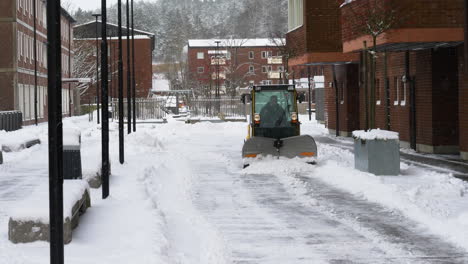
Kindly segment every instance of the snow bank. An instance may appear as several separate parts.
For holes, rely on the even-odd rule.
[[[10,213],[10,217],[14,220],[19,221],[25,221],[40,222],[45,224],[49,224],[49,190],[48,185],[44,184],[38,187],[27,199],[20,202],[16,205],[14,210]],[[72,217],[72,210],[77,201],[81,200],[85,191],[89,191],[89,186],[87,182],[82,180],[65,180],[63,187],[63,196],[64,220]]]
[[[373,129],[373,130],[366,131],[362,130],[357,131],[353,131],[353,137],[357,139],[368,140],[374,140],[378,139],[383,140],[398,140],[400,135],[396,132],[377,129]]]

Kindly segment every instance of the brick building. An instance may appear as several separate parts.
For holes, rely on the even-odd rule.
[[[358,67],[359,55],[353,53],[343,54],[339,5],[338,1],[320,0],[309,1],[299,0],[289,0],[289,31],[286,36],[287,49],[292,56],[288,61],[290,77],[299,78],[308,78],[310,73],[311,77],[318,76],[323,76],[324,82],[321,89],[316,89],[317,108],[324,104],[325,109],[318,109],[317,113],[325,111],[324,121],[317,115],[318,120],[326,123],[331,133],[336,133],[337,129],[336,123],[337,117],[340,121],[338,125],[338,131],[340,135],[349,136],[353,130],[359,129],[358,88]]]
[[[235,94],[236,89],[247,87],[252,84],[280,84],[284,78],[284,73],[285,65],[281,56],[284,40],[280,39],[271,40],[267,39],[223,39],[221,40],[209,39],[207,40],[189,40],[187,58],[189,78],[192,86],[201,94],[214,94],[219,80],[220,94]],[[219,46],[215,43],[219,40]]]
[[[0,45],[2,52],[0,59],[0,111],[9,110],[20,110],[23,114],[23,121],[25,125],[33,123],[36,112],[40,123],[47,120],[47,46],[46,1],[41,0],[2,0],[0,4]],[[62,47],[62,72],[63,78],[71,78],[73,54],[73,24],[75,20],[62,8],[61,19]],[[64,83],[62,89],[63,115],[73,114],[73,85]],[[36,14],[33,10],[33,1],[36,5]],[[34,29],[34,19],[37,23]],[[34,99],[37,94],[37,101]]]
[[[350,1],[341,5],[338,1],[317,1],[289,0],[289,32],[287,36],[287,46],[294,51],[294,57],[289,60],[290,72],[305,78],[310,67],[313,75],[321,74],[325,76],[326,124],[332,133],[338,125],[341,135],[348,135],[355,129],[367,129],[369,124],[371,104],[375,104],[375,127],[399,132],[402,146],[426,153],[460,153],[463,158],[468,159],[468,94],[466,82],[468,78],[464,68],[463,39],[463,0],[446,0],[420,1],[410,0],[378,1],[360,0]],[[369,59],[364,56],[364,40],[370,48],[373,42],[371,36],[365,34],[363,29],[372,9],[385,14],[393,14],[389,28],[376,38],[377,49],[375,88],[375,102],[370,102],[370,83]]]
[[[360,86],[360,127],[364,129],[370,114],[366,110],[370,104],[375,104],[375,116],[376,127],[400,132],[402,147],[410,147],[420,152],[433,153],[461,154],[463,158],[468,159],[468,99],[465,78],[463,54],[463,0],[444,0],[418,1],[411,0],[375,1],[358,0],[341,6],[343,48],[344,52],[362,52],[364,40],[371,46],[372,39],[361,31],[366,15],[376,2],[377,9],[395,13],[396,22],[391,27],[377,38],[377,48],[375,102],[365,96],[365,85]],[[361,67],[361,76],[366,76]]]
[[[154,34],[140,30],[135,29],[135,67],[136,97],[145,98],[149,96],[152,88],[152,56],[155,46],[155,38]],[[102,45],[100,36],[101,32],[102,22],[91,21],[74,27],[76,46],[88,49],[85,55],[87,58],[85,59],[92,69],[96,63],[96,31],[98,34],[98,46]],[[109,96],[113,98],[118,98],[118,26],[109,22],[107,25],[108,38]],[[127,28],[123,26],[122,30],[123,34],[122,39],[123,73],[123,91],[124,97],[127,97],[127,71],[128,67],[127,62]],[[96,94],[96,87],[95,85],[96,71],[85,73],[90,76],[80,76],[83,77],[93,78],[93,82],[83,95],[81,99],[82,103],[95,102]],[[131,44],[131,35],[130,37],[130,46]]]

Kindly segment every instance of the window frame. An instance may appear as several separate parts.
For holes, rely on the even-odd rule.
[[[202,60],[205,59],[205,53],[203,52],[197,52],[197,58],[198,60]]]

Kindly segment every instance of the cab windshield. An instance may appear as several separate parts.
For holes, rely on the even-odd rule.
[[[255,112],[260,114],[260,127],[291,127],[291,113],[297,111],[294,108],[294,93],[290,91],[263,91],[255,93]]]

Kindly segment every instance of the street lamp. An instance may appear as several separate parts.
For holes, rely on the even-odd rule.
[[[132,38],[132,87],[133,107],[133,131],[136,132],[136,94],[135,65],[135,42],[134,21],[134,0],[131,0],[131,18]]]
[[[123,133],[124,127],[123,121],[124,117],[123,97],[123,79],[122,44],[122,15],[121,4],[122,0],[118,0],[117,4],[118,14],[118,45],[119,49],[118,60],[118,85],[119,93],[118,92],[119,99],[118,103],[119,121],[119,160],[122,165],[124,162],[124,137]]]
[[[101,3],[102,20],[101,33],[101,40],[102,38],[101,47],[101,62],[102,68],[101,72],[102,104],[102,127],[101,132],[102,156],[101,154],[102,162],[102,198],[105,199],[109,196],[109,174],[110,170],[109,153],[109,112],[108,107],[108,73],[107,30],[107,9],[106,0],[102,0]]]
[[[63,134],[62,111],[62,78],[61,74],[62,70],[61,59],[61,30],[60,32],[61,10],[60,1],[51,0],[47,0],[47,7],[46,11],[47,19],[47,55],[48,67],[47,71],[48,95],[48,144],[49,178],[49,212],[50,242],[50,264],[64,264],[63,218]]]
[[[132,133],[132,113],[131,82],[131,76],[130,55],[131,57],[130,50],[130,25],[129,4],[129,0],[126,0],[126,15],[127,47],[127,127],[128,135]]]
[[[221,41],[215,41],[216,45],[217,45],[216,54],[215,59],[216,57],[216,98],[218,98],[220,97],[219,84],[219,45]]]
[[[98,125],[100,123],[99,102],[99,81],[98,83],[99,77],[99,52],[98,33],[98,18],[102,15],[100,14],[92,14],[93,18],[94,16],[96,20],[95,34],[96,46],[96,90],[96,95],[97,101],[96,99],[97,109],[97,121]]]

